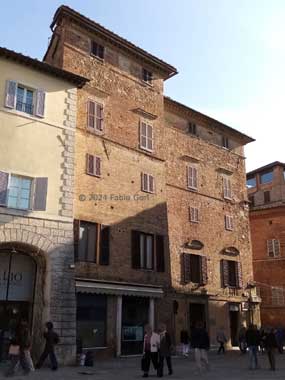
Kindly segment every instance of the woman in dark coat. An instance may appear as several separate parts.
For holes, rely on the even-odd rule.
[[[266,336],[264,341],[265,349],[266,349],[270,365],[270,369],[274,371],[275,371],[276,368],[275,351],[278,346],[276,339],[275,332],[274,334],[274,329],[270,329],[270,330]]]
[[[163,375],[164,359],[166,359],[166,361],[168,368],[169,375],[173,374],[171,358],[171,338],[169,334],[166,329],[166,325],[161,323],[160,328],[160,339],[159,358],[158,369],[157,373],[158,377],[162,377]]]

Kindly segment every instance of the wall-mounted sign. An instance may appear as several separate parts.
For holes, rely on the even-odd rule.
[[[35,277],[35,264],[32,259],[28,256],[20,254],[0,253],[0,300],[15,301],[32,301],[33,297],[33,293]]]
[[[244,311],[248,311],[249,309],[249,303],[247,302],[242,302],[241,307],[243,312]]]

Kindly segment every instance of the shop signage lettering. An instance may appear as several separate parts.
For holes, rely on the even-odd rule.
[[[13,282],[19,284],[17,283],[22,282],[23,278],[23,273],[19,272],[12,272],[10,273],[10,277],[9,279],[10,283]],[[4,270],[6,271],[0,272],[0,285],[2,282],[6,284],[8,281],[9,274],[8,271]]]

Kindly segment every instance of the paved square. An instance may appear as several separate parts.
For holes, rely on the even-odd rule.
[[[171,377],[165,374],[165,378],[174,380],[181,379],[201,379],[221,380],[225,379],[236,380],[250,380],[285,379],[285,355],[276,354],[277,362],[277,368],[276,372],[272,372],[267,368],[269,367],[266,355],[259,355],[261,369],[252,372],[248,368],[248,355],[242,355],[237,351],[233,351],[229,352],[224,356],[217,355],[213,350],[209,355],[211,367],[210,371],[201,375],[197,373],[192,352],[189,358],[173,358],[173,363],[174,373]],[[95,363],[94,368],[80,367],[68,367],[60,368],[57,372],[53,372],[46,368],[36,371],[28,376],[15,375],[14,380],[22,379],[41,380],[95,380],[118,380],[139,379],[143,376],[140,370],[140,358],[129,358],[127,359],[117,359]],[[150,371],[150,378],[156,378],[154,371]],[[5,378],[2,372],[0,375],[0,380]]]

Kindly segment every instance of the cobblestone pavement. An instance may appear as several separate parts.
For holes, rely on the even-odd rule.
[[[187,379],[232,380],[250,380],[285,379],[285,355],[276,355],[277,361],[277,369],[274,373],[268,369],[268,361],[266,355],[259,355],[261,368],[255,371],[248,370],[248,355],[241,355],[238,351],[233,351],[220,356],[213,352],[209,354],[211,367],[209,372],[201,374],[197,374],[192,353],[189,358],[173,358],[174,375],[170,376],[166,375],[165,378],[173,380],[180,379]],[[57,372],[53,372],[46,368],[34,372],[27,376],[16,375],[13,379],[17,380],[21,379],[40,380],[115,380],[141,379],[142,374],[140,371],[140,358],[130,358],[126,359],[117,359],[99,362],[92,368],[82,367],[68,367],[60,368]],[[154,371],[151,371],[149,378],[156,378]],[[4,379],[2,368],[0,379]]]

